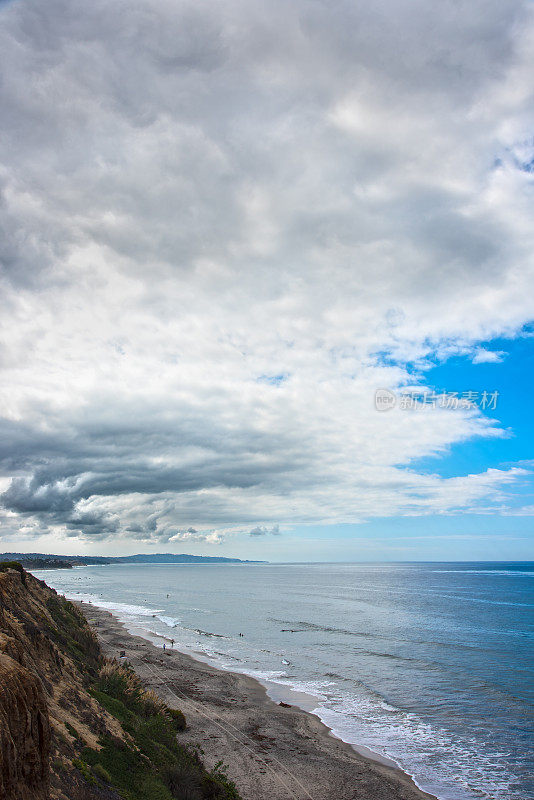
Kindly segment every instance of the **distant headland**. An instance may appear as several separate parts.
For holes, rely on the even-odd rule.
[[[55,569],[62,568],[67,569],[77,566],[83,566],[133,563],[138,564],[174,564],[187,563],[191,564],[202,563],[243,563],[256,564],[269,562],[243,560],[236,558],[165,553],[161,554],[141,554],[119,557],[95,556],[72,556],[38,553],[2,553],[0,557],[0,561],[17,561],[27,569]]]

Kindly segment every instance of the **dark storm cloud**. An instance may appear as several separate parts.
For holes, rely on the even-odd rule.
[[[25,515],[36,515],[90,535],[98,525],[106,534],[117,529],[117,522],[104,512],[75,510],[78,503],[89,498],[128,495],[188,494],[218,487],[230,489],[248,489],[263,484],[273,486],[273,475],[277,481],[289,480],[290,472],[303,468],[304,458],[296,452],[296,443],[279,438],[275,447],[272,439],[251,428],[235,434],[233,441],[228,441],[228,434],[215,424],[208,428],[197,423],[184,424],[183,420],[161,421],[138,418],[137,426],[121,421],[119,413],[115,418],[108,416],[105,424],[90,423],[76,430],[73,423],[65,426],[56,418],[57,430],[44,432],[25,424],[2,421],[2,446],[0,450],[0,467],[3,474],[12,474],[14,470],[27,474],[13,478],[0,498],[5,509]],[[129,531],[156,532],[158,515],[148,518],[142,526],[130,526]],[[188,449],[201,447],[206,456],[201,460],[188,456]],[[184,464],[171,466],[168,462],[183,458]],[[185,531],[191,534],[198,532],[191,527]]]

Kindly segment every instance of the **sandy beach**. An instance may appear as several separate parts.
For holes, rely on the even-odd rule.
[[[123,652],[143,681],[161,696],[170,707],[180,708],[186,714],[188,729],[179,736],[183,742],[199,748],[209,769],[222,760],[226,766],[228,775],[234,780],[244,800],[429,800],[432,796],[420,790],[408,775],[397,769],[370,759],[355,751],[353,747],[332,736],[330,730],[314,715],[294,706],[281,705],[270,699],[264,686],[251,677],[218,669],[169,647],[165,651],[142,638],[131,635],[111,613],[80,602],[80,607],[99,636],[104,653],[110,657],[118,657]]]

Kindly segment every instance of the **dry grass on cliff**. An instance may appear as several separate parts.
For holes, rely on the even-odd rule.
[[[146,716],[166,713],[167,708],[163,701],[151,690],[144,687],[136,673],[128,665],[119,663],[116,659],[106,659],[99,672],[99,688],[111,696],[121,700],[129,707],[133,706]]]

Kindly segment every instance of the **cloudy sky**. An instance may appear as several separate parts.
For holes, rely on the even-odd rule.
[[[1,264],[0,549],[78,553],[186,552],[289,560],[533,557],[533,399],[534,241],[534,20],[532,3],[521,0],[378,0],[358,2],[224,0],[13,1],[0,3],[0,258]],[[384,411],[375,407],[376,389],[390,390],[395,406]]]

